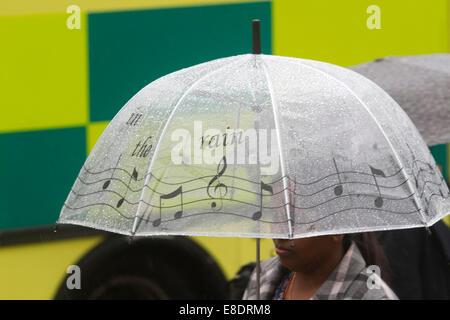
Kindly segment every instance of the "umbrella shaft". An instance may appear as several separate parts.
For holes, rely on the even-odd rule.
[[[257,286],[257,300],[260,300],[260,275],[261,271],[260,264],[260,240],[258,237],[256,240],[256,268]]]

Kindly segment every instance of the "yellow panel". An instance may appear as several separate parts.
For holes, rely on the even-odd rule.
[[[442,220],[448,225],[446,226],[449,226],[450,228],[450,215],[449,215],[447,216]]]
[[[46,15],[7,17],[0,17],[0,36],[2,48],[0,52],[0,84],[2,95],[1,105],[0,132],[54,128],[84,125],[88,122],[87,81],[86,17],[81,14],[81,29],[69,30],[66,25],[67,14],[51,14]]]
[[[110,0],[53,0],[41,1],[29,0],[25,1],[11,0],[2,0],[0,3],[0,15],[36,14],[37,13],[57,13],[66,12],[67,7],[74,4],[80,7],[83,12],[106,11],[128,10],[151,8],[162,8],[188,6],[238,3],[251,2],[263,2],[268,0],[192,0]]]
[[[87,127],[87,146],[88,150],[86,151],[88,155],[95,145],[97,141],[109,123],[110,122],[95,122],[93,123],[89,123]]]
[[[1,286],[0,295],[0,300],[9,299],[52,299],[61,283],[66,275],[67,267],[75,263],[87,252],[100,242],[104,238],[100,237],[89,237],[85,238],[59,241],[55,241],[24,245],[0,247],[0,282]]]
[[[273,44],[274,54],[319,60],[345,66],[353,65],[388,55],[403,55],[424,54],[438,52],[448,52],[448,43],[447,0],[426,1],[422,0],[399,1],[385,0],[354,0],[345,2],[332,0],[310,1],[282,0],[274,0],[272,4],[273,12]],[[380,29],[369,29],[366,22],[373,14],[366,13],[368,6],[377,4],[380,9]]]
[[[242,265],[256,260],[256,239],[240,238],[205,237],[192,237],[192,239],[209,252],[222,269],[227,279],[231,279],[239,270]],[[269,239],[261,239],[261,261],[266,259],[274,255],[273,245],[273,241]]]

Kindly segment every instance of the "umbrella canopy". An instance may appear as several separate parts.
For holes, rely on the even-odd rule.
[[[450,213],[449,191],[423,139],[406,114],[390,96],[375,84],[353,71],[333,65],[316,61],[258,54],[249,54],[215,60],[175,72],[153,82],[137,93],[117,114],[101,136],[80,172],[63,207],[59,222],[82,225],[129,235],[192,235],[270,238],[295,238],[322,235],[428,226]]]
[[[426,55],[388,57],[371,62],[351,67],[355,71],[372,80],[387,92],[406,112],[415,124],[429,146],[446,143],[450,143],[450,54],[432,54]]]

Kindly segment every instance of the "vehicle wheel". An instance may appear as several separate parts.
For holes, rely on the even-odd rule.
[[[211,265],[211,258],[204,256],[199,259],[199,253],[206,254],[203,250],[190,240],[186,238],[157,239],[147,238],[136,239],[130,242],[124,237],[114,237],[105,241],[85,255],[77,264],[81,272],[81,289],[68,289],[67,280],[71,275],[69,274],[62,283],[55,297],[57,299],[93,299],[97,300],[106,299],[110,300],[119,299],[200,299],[205,298],[220,299],[227,298],[226,287],[226,281],[215,263]],[[222,292],[205,292],[206,288],[211,288],[211,282],[218,282],[218,288],[222,286]]]

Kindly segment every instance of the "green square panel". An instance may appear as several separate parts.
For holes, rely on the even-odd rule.
[[[75,128],[0,134],[0,146],[2,153],[0,160],[0,229],[16,228],[55,223],[65,200],[86,157],[86,127],[75,127]]]
[[[442,170],[443,176],[445,179],[449,179],[448,173],[447,162],[447,146],[446,144],[443,144],[439,145],[433,146],[429,148],[437,164],[441,166]]]
[[[138,91],[152,81],[176,70],[218,58],[251,52],[251,20],[261,19],[262,45],[263,53],[270,54],[272,49],[271,38],[271,2],[251,3],[175,8],[165,9],[99,13],[88,14],[89,38],[89,63],[90,115],[91,121],[110,121],[124,104]]]

